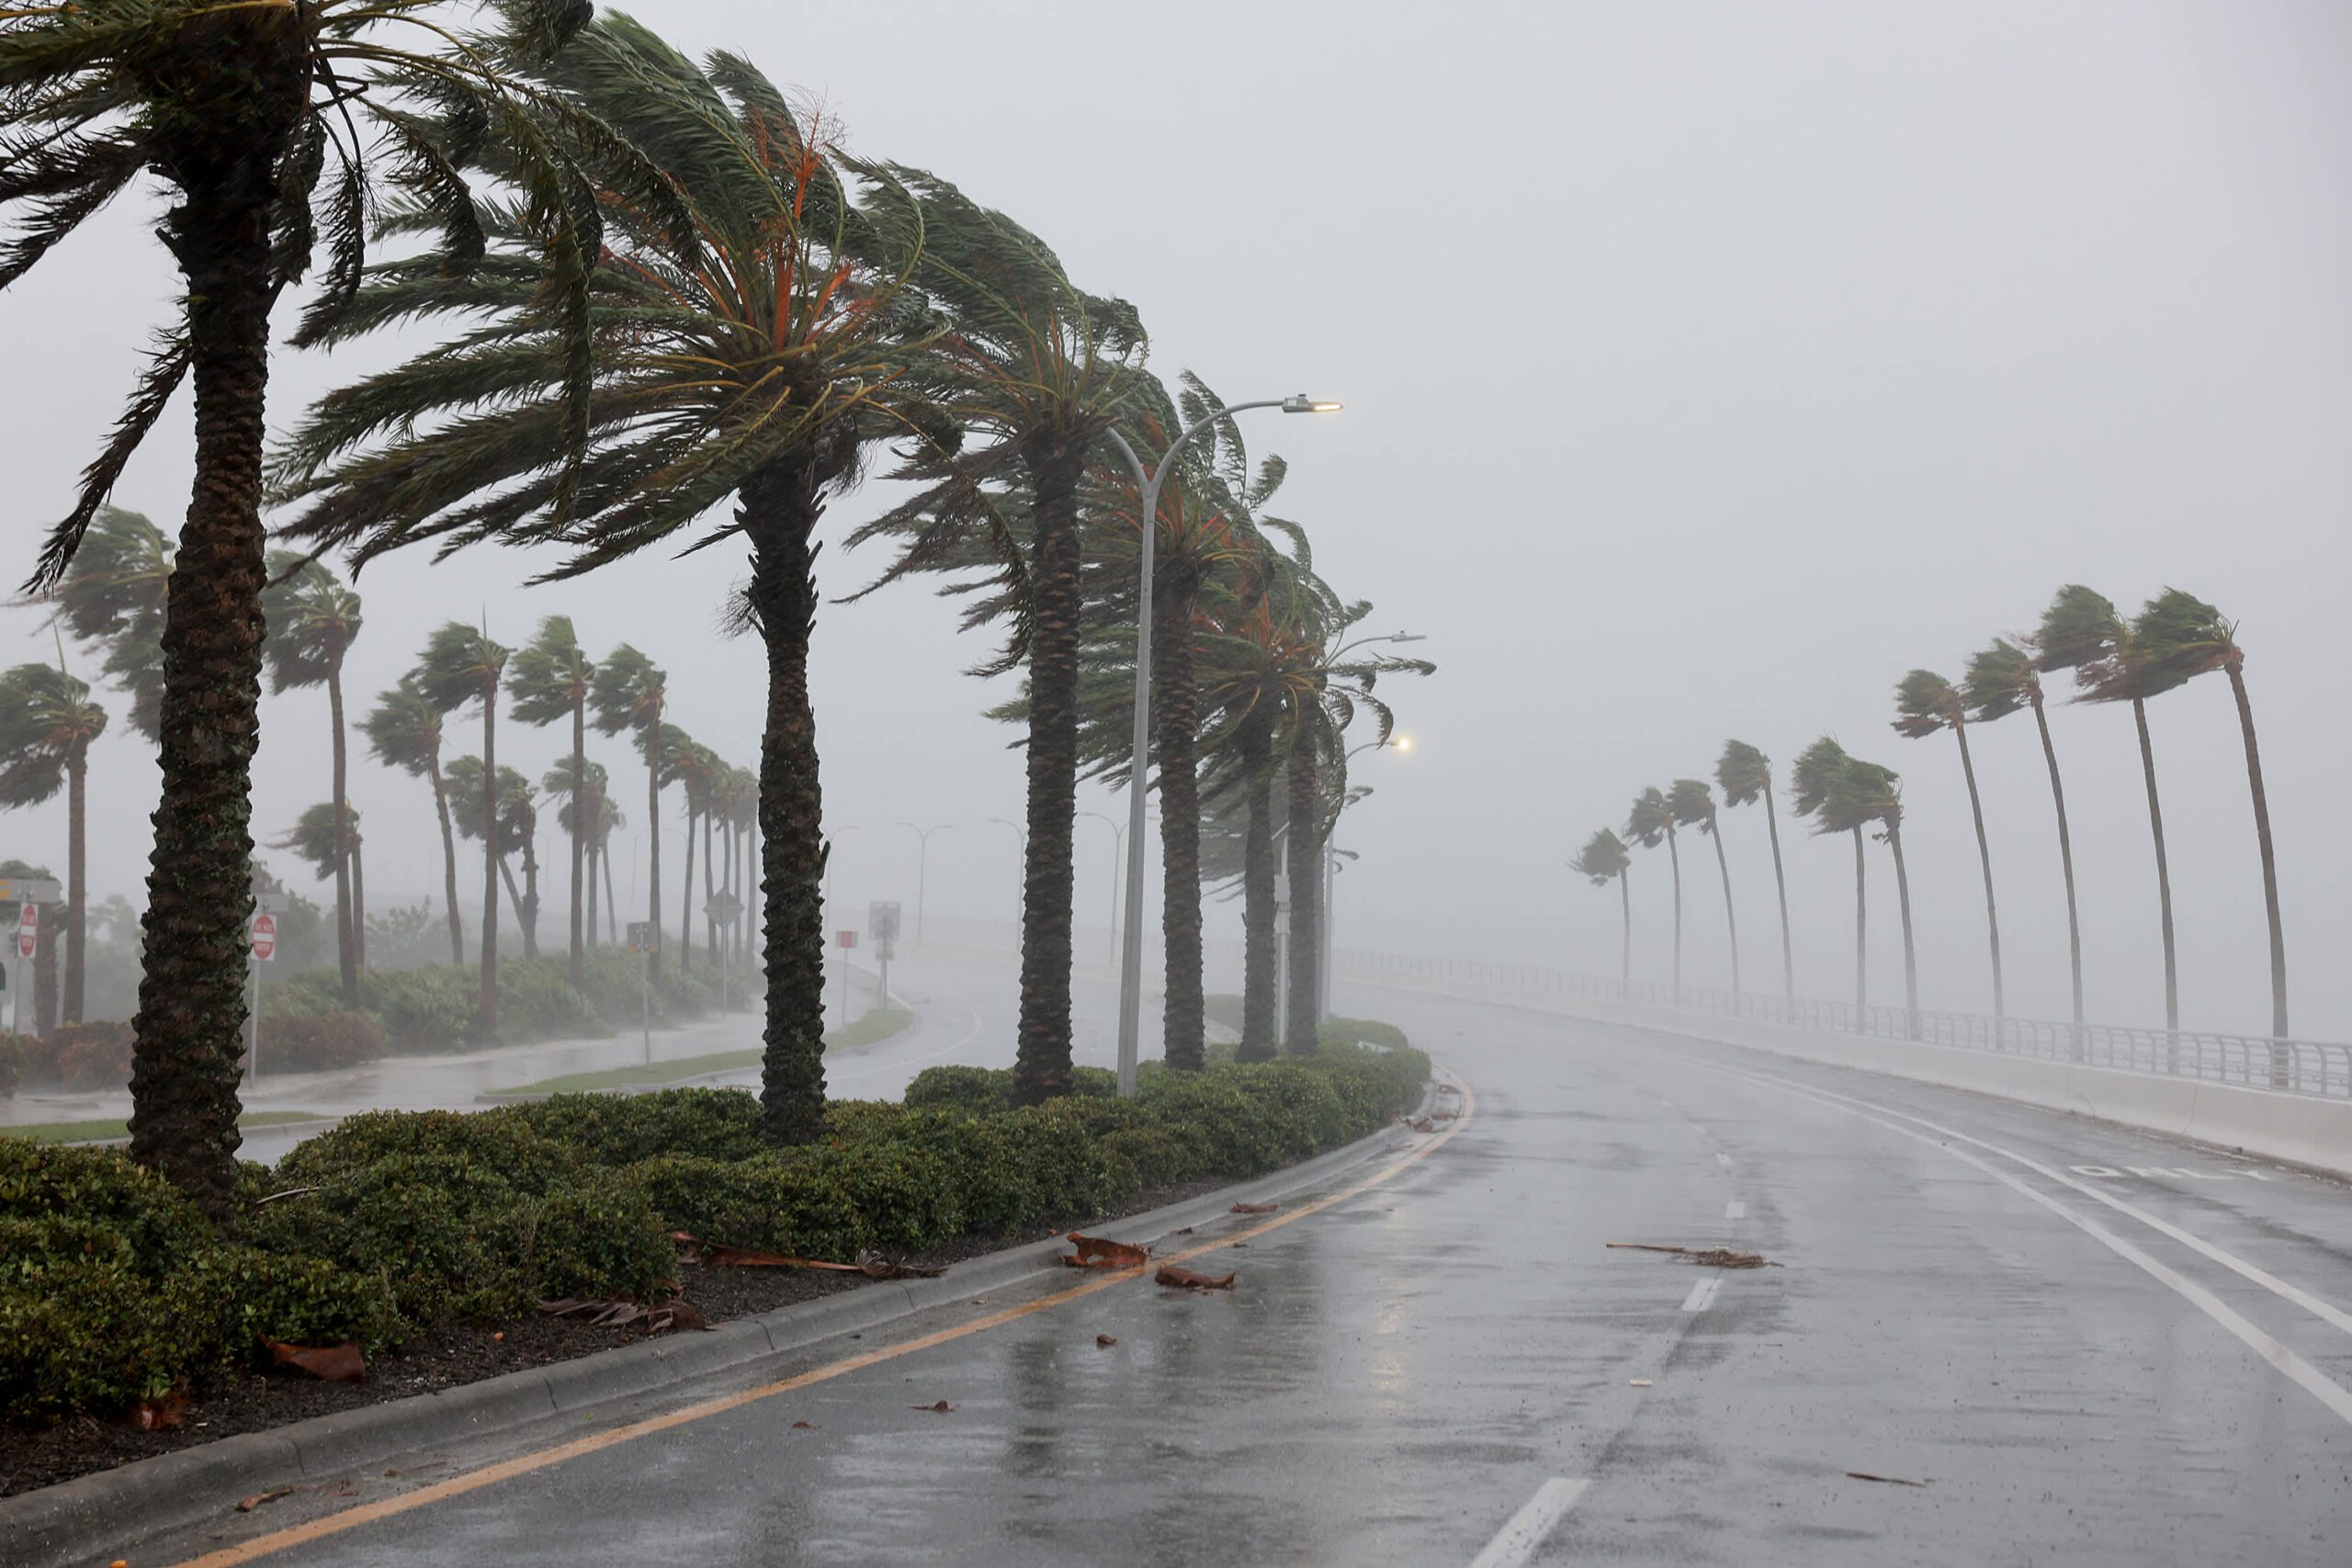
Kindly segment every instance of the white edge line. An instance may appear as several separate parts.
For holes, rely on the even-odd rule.
[[[1519,1568],[1530,1560],[1589,1485],[1589,1479],[1553,1477],[1539,1487],[1532,1498],[1521,1507],[1472,1562],[1471,1568]]]
[[[1712,1275],[1696,1282],[1679,1309],[1686,1314],[1693,1314],[1703,1311],[1712,1303],[1721,1285],[1721,1275]]]
[[[1724,1216],[1727,1220],[1740,1220],[1746,1218],[1747,1207],[1744,1201],[1735,1200],[1727,1202],[1725,1206]]]

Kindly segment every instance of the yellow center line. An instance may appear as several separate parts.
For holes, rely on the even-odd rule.
[[[181,1562],[175,1568],[231,1568],[555,1465],[992,1329],[1143,1277],[1162,1264],[1184,1262],[1276,1230],[1363,1194],[1430,1156],[1451,1141],[1476,1114],[1476,1098],[1466,1084],[1459,1084],[1464,1103],[1458,1117],[1444,1131],[1352,1185],[1268,1220],[1134,1268],[1111,1270],[1028,1302],[904,1341],[829,1362],[793,1376],[541,1449],[384,1499],[343,1510]]]

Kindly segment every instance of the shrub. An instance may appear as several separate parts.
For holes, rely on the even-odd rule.
[[[619,1172],[595,1170],[550,1191],[529,1212],[521,1236],[522,1265],[532,1284],[532,1293],[543,1300],[571,1296],[649,1299],[657,1295],[676,1267],[676,1251],[640,1185]]]
[[[62,1026],[51,1032],[48,1043],[59,1082],[66,1090],[77,1092],[122,1089],[129,1082],[132,1066],[133,1035],[130,1024],[118,1021],[101,1021]]]
[[[578,1151],[539,1134],[515,1113],[522,1108],[504,1108],[481,1112],[378,1111],[348,1117],[333,1128],[298,1145],[278,1166],[278,1176],[290,1185],[320,1182],[405,1156],[434,1157],[487,1173],[519,1191],[538,1193],[573,1176],[582,1162]]]
[[[387,1031],[371,1016],[364,1012],[337,1011],[315,1016],[265,1016],[259,1022],[260,1047],[265,1064],[271,1072],[325,1071],[355,1066],[384,1055],[388,1044]]]
[[[935,1066],[920,1072],[905,1090],[902,1101],[908,1109],[954,1109],[975,1114],[1011,1110],[1013,1080],[1012,1070],[959,1066]]]
[[[13,1097],[23,1075],[26,1052],[21,1037],[9,1033],[0,1033],[0,1099]]]
[[[21,1139],[0,1138],[0,1220],[56,1222],[71,1233],[118,1235],[136,1259],[150,1260],[184,1257],[213,1240],[213,1229],[199,1211],[160,1174],[133,1163],[119,1149],[34,1144]],[[0,1271],[22,1262],[14,1241],[0,1256]]]
[[[1401,1052],[1409,1048],[1405,1031],[1394,1024],[1381,1021],[1332,1017],[1324,1021],[1319,1032],[1319,1038],[1322,1043],[1345,1045],[1364,1044],[1385,1050]]]
[[[678,1088],[639,1096],[563,1094],[506,1109],[500,1114],[542,1137],[572,1150],[584,1163],[619,1168],[662,1154],[682,1154],[719,1160],[741,1160],[761,1152],[760,1109],[756,1096],[742,1089]]]
[[[665,1224],[709,1241],[844,1262],[866,1247],[913,1251],[937,1245],[963,1227],[949,1162],[929,1149],[888,1140],[866,1140],[724,1161],[663,1155],[629,1168]]]
[[[499,1034],[502,1039],[516,1042],[581,1036],[601,1036],[612,1033],[611,1026],[582,992],[569,985],[567,958],[543,957],[503,963],[499,968]]]
[[[427,1325],[448,1319],[514,1314],[532,1305],[532,1292],[518,1265],[521,1249],[514,1228],[526,1219],[526,1193],[488,1167],[450,1153],[392,1153],[360,1165],[325,1171],[315,1191],[277,1201],[255,1215],[250,1230],[255,1243],[277,1253],[317,1257],[381,1281],[394,1313],[406,1323]]]

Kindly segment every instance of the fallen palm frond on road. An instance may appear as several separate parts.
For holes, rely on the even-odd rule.
[[[1610,1242],[1605,1245],[1610,1248],[1650,1251],[1677,1256],[1697,1266],[1743,1269],[1782,1266],[1758,1254],[1742,1252],[1726,1247],[1695,1248],[1674,1245],[1625,1242]]]

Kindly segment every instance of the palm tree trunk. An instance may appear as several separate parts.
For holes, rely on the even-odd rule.
[[[572,718],[571,795],[572,819],[571,835],[570,924],[569,976],[575,988],[584,981],[585,927],[583,905],[583,874],[586,859],[586,806],[592,792],[586,784],[584,750],[586,695],[584,691],[575,692]]]
[[[695,857],[695,829],[697,816],[690,798],[684,828],[685,856],[682,890],[680,972],[682,976],[690,975],[692,964],[693,891]]]
[[[754,548],[752,598],[768,656],[767,705],[759,773],[757,811],[763,837],[761,889],[765,912],[763,964],[770,979],[765,1000],[762,1079],[763,1136],[776,1145],[807,1143],[821,1135],[825,1126],[822,807],[808,657],[818,600],[809,539],[822,511],[814,473],[771,469],[743,486],[737,515]]]
[[[1253,718],[1240,738],[1242,765],[1248,790],[1243,861],[1244,925],[1245,931],[1242,1028],[1238,1060],[1268,1061],[1276,1055],[1276,856],[1273,840],[1272,779],[1266,772],[1268,739],[1261,723]]]
[[[1910,1031],[1915,1038],[1918,1031],[1918,1005],[1915,942],[1907,881],[1907,871],[1900,838],[1899,824],[1891,820],[1887,824],[1887,839],[1896,872],[1900,914],[1905,950],[1906,1010],[1910,1016]]]
[[[356,1012],[360,1006],[358,943],[348,862],[350,852],[344,705],[339,659],[329,664],[326,682],[330,704],[332,794],[337,933],[337,959],[344,1010]]]
[[[1034,491],[1030,696],[1020,1016],[1017,1032],[1014,1101],[1023,1106],[1069,1093],[1072,1081],[1070,998],[1073,879],[1072,849],[1077,768],[1079,642],[1084,609],[1077,499],[1085,450],[1076,439],[1063,438],[1026,454]]]
[[[1682,987],[1682,904],[1679,881],[1679,851],[1675,833],[1669,825],[1667,834],[1670,861],[1673,892],[1673,985],[1678,1000]]]
[[[33,985],[36,1032],[44,1039],[54,1032],[59,1024],[61,928],[64,923],[67,907],[62,903],[42,905],[36,940]]]
[[[539,953],[536,927],[541,908],[537,884],[538,865],[536,854],[536,813],[527,811],[524,818],[526,832],[523,845],[524,891],[516,905],[524,939],[526,959],[536,959]]]
[[[499,873],[504,868],[494,848],[498,831],[497,771],[495,758],[495,727],[496,697],[494,688],[486,688],[482,694],[484,731],[483,765],[484,810],[483,833],[485,861],[480,986],[480,1027],[484,1039],[496,1038],[497,1027]]]
[[[2056,814],[2059,844],[2069,924],[2069,945],[2072,985],[2073,1022],[2079,1027],[2085,1020],[2081,942],[2070,833],[2060,770],[2043,707],[2043,700],[2037,683],[2030,699],[2051,781]]]
[[[1630,897],[1627,872],[1621,869],[1617,875],[1621,890],[1622,942],[1621,968],[1621,998],[1630,1000],[1630,964],[1631,943]]]
[[[658,984],[662,972],[661,861],[660,803],[663,760],[661,750],[661,705],[656,705],[649,723],[646,750],[649,761],[649,790],[647,821],[648,851],[648,924],[652,944],[648,958],[648,971],[651,980]]]
[[[2158,880],[2161,930],[2164,956],[2166,1030],[2178,1031],[2178,1000],[2176,944],[2166,853],[2150,733],[2143,699],[2133,698],[2132,706],[2143,767]]]
[[[713,884],[716,865],[714,812],[707,809],[703,815],[703,909],[705,917],[707,952],[723,963],[720,946],[720,929],[716,918],[708,912],[714,894]]]
[[[1736,998],[1742,991],[1735,910],[1728,876],[1727,857],[1724,847],[1718,821],[1707,835],[1713,839],[1716,849],[1726,910],[1726,919],[1731,961],[1732,990]]]
[[[625,934],[618,915],[613,884],[609,841],[608,838],[600,841],[598,858],[603,882],[607,939],[615,945],[620,944]]]
[[[158,739],[163,790],[156,811],[131,1079],[130,1152],[217,1218],[233,1207],[251,894],[250,764],[257,743],[265,570],[260,500],[272,281],[268,215],[276,200],[275,179],[308,83],[298,27],[272,15],[221,20],[223,57],[236,60],[237,103],[176,120],[191,129],[167,134],[165,167],[184,193],[164,227],[183,275],[195,396],[196,480],[167,591]]]
[[[85,970],[86,878],[86,743],[76,747],[67,761],[69,828],[68,876],[62,1007],[63,1022],[73,1025],[83,1021]]]
[[[1165,948],[1164,1054],[1170,1069],[1197,1071],[1204,1066],[1204,990],[1200,874],[1200,812],[1196,764],[1197,698],[1192,626],[1197,585],[1187,571],[1178,568],[1164,570],[1156,596],[1155,668],[1157,745],[1164,864],[1163,931]]]
[[[1994,882],[1978,788],[1966,734],[1966,721],[1956,717],[1951,728],[1957,740],[1971,803],[1973,821],[1979,848],[1986,905],[1996,1041],[2000,1039],[1999,1023],[2006,1016],[2005,990]]]
[[[1781,853],[1777,829],[1777,818],[1772,791],[1768,778],[1766,788],[1762,792],[1767,808],[1768,830],[1772,855],[1783,950],[1784,985],[1784,999],[1792,1003],[1794,999],[1792,945]]]
[[[429,775],[432,782],[445,857],[445,894],[453,964],[462,965],[465,960],[461,910],[459,906],[455,840],[445,781],[439,766],[437,749],[429,761]]]
[[[1857,884],[1856,947],[1856,1006],[1858,1010],[1867,1006],[1866,906],[1866,864],[1862,832],[1859,827],[1853,829]]]
[[[366,908],[364,891],[364,864],[362,855],[363,845],[356,834],[351,840],[350,852],[355,935],[357,939],[359,962],[364,971],[366,961],[364,937],[366,923]]]
[[[518,887],[507,858],[503,854],[495,857],[498,874],[505,888],[508,901],[518,912],[518,925],[522,924],[519,919],[519,912],[525,906],[525,896]],[[531,956],[526,946],[526,957]]]
[[[1286,1052],[1295,1055],[1313,1054],[1319,1045],[1320,885],[1323,853],[1321,839],[1323,798],[1319,766],[1320,736],[1314,724],[1321,716],[1310,708],[1291,745],[1288,773],[1286,859],[1291,904],[1287,947],[1289,966],[1284,1039]]]
[[[2273,841],[2255,728],[2243,673],[2243,658],[2233,652],[2226,666],[2240,716],[2263,878],[2268,931],[2273,1012],[2271,1032],[2273,1039],[2290,1039],[2286,967]]]

